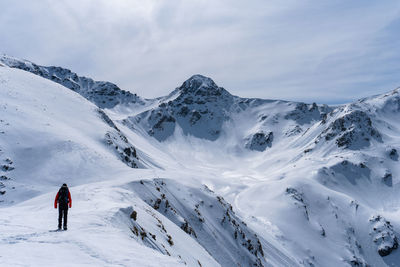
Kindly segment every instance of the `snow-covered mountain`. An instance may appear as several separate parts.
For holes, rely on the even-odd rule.
[[[272,124],[284,123],[279,119],[294,120],[299,127],[294,130],[301,131],[300,126],[322,118],[332,109],[327,106],[308,105],[303,103],[298,103],[257,99],[242,98],[232,95],[222,87],[218,87],[212,79],[199,75],[194,75],[169,95],[159,101],[159,105],[134,116],[130,116],[123,122],[133,128],[140,124],[148,134],[158,140],[163,141],[172,135],[178,127],[182,130],[184,134],[213,141],[219,138],[221,134],[229,135],[229,129],[223,129],[227,124],[235,122],[236,116],[246,117],[258,121],[252,121],[249,127],[258,127],[258,132],[254,133],[254,129],[250,129],[249,136],[246,136],[246,146],[251,149],[264,151],[267,146],[272,146],[274,133],[268,130]]]
[[[97,82],[58,67],[43,67],[27,61],[4,56],[0,60],[1,128],[0,155],[2,162],[0,190],[1,212],[6,215],[0,219],[1,236],[0,251],[9,256],[18,248],[22,257],[2,256],[0,262],[10,266],[20,264],[47,265],[53,258],[45,257],[47,248],[56,246],[63,251],[63,257],[73,257],[73,264],[144,266],[279,266],[400,266],[400,252],[397,248],[400,225],[399,208],[400,90],[396,89],[386,94],[368,97],[346,105],[330,106],[286,101],[243,98],[232,95],[209,78],[195,74],[165,97],[146,100],[106,82]],[[69,183],[74,201],[68,232],[55,235],[47,231],[56,221],[56,215],[50,210],[52,197],[62,182]],[[24,221],[18,214],[31,214],[36,209],[41,216]],[[29,252],[33,244],[35,256]]]

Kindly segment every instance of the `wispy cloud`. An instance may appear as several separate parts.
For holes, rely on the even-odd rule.
[[[194,73],[200,73],[209,76],[236,95],[334,103],[344,102],[389,90],[400,85],[400,41],[398,34],[400,27],[400,3],[396,1],[316,1],[273,0],[229,1],[137,0],[100,0],[18,1],[2,0],[0,4],[0,49],[5,53],[18,57],[22,57],[44,65],[61,65],[96,79],[113,81],[122,87],[147,97],[165,95]]]

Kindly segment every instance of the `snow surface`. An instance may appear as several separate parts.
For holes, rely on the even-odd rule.
[[[248,266],[258,257],[262,266],[400,266],[400,252],[396,245],[400,227],[399,199],[400,103],[399,89],[337,107],[281,101],[242,98],[234,96],[205,76],[195,75],[167,96],[148,101],[137,109],[124,103],[102,110],[75,92],[51,81],[21,70],[0,67],[0,158],[1,162],[0,207],[0,264],[6,266],[51,266],[55,262],[75,266],[230,266],[234,263]],[[53,197],[64,181],[70,186],[73,202],[69,215],[69,229],[65,232],[48,232],[56,227],[57,211],[52,208]],[[251,244],[251,249],[237,241],[232,219],[243,222],[239,227]],[[228,207],[224,217],[215,207]],[[254,254],[258,239],[263,250]],[[134,158],[132,149],[125,153],[125,148],[134,148],[137,153]],[[216,193],[205,190],[205,186]]]

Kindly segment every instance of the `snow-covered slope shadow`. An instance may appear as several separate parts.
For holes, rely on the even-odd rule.
[[[206,251],[222,266],[263,266],[267,264],[261,242],[257,236],[234,212],[231,205],[221,197],[216,195],[207,187],[199,188],[184,185],[172,180],[164,179],[157,179],[130,183],[127,188],[134,190],[142,200],[152,207],[152,211],[147,211],[153,216],[158,227],[149,229],[149,225],[138,219],[143,215],[132,210],[132,225],[133,233],[143,240],[147,240],[146,245],[155,248],[166,254],[171,254],[175,249],[175,244],[185,242],[178,239],[181,235],[176,235],[164,229],[164,224],[161,215],[177,226],[179,230],[185,234],[186,238],[196,242]],[[197,256],[197,252],[194,248],[192,251],[186,251],[187,255]]]

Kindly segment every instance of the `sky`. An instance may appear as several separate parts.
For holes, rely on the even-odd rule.
[[[359,98],[389,91],[400,86],[400,0],[372,0],[250,0],[246,1],[228,0],[65,0],[0,0],[0,53],[29,60],[41,65],[52,65],[66,67],[79,74],[98,80],[110,81],[125,89],[147,98],[165,96],[194,74],[201,74],[212,78],[218,85],[239,96],[336,104],[349,102]]]

